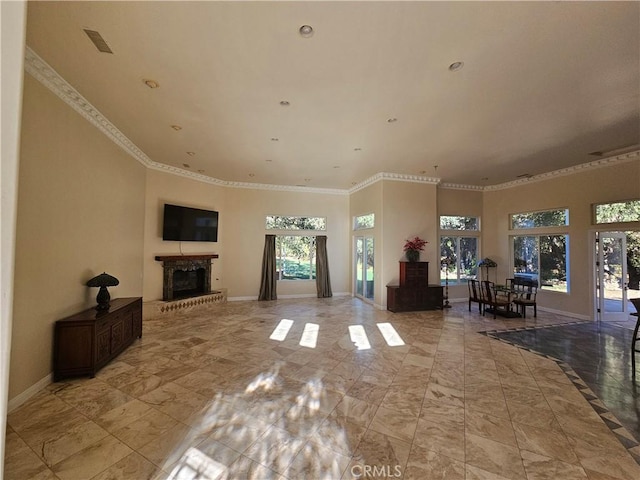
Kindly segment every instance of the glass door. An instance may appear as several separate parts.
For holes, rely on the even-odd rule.
[[[374,239],[371,237],[355,237],[355,290],[356,296],[364,299],[373,300],[374,296]]]
[[[596,288],[597,306],[601,320],[609,321],[616,320],[627,320],[629,313],[628,290],[627,257],[626,235],[622,232],[598,232],[596,237],[597,263],[597,284]]]

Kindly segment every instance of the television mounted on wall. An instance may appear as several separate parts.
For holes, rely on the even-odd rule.
[[[164,204],[163,227],[163,240],[168,241],[217,242],[218,234],[218,212],[169,204]]]

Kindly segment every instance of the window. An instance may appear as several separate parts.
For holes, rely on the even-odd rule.
[[[354,222],[354,230],[367,229],[373,228],[375,224],[375,217],[373,213],[365,215],[356,216]]]
[[[623,222],[629,222],[640,221],[640,200],[632,200],[619,202],[594,205],[594,215],[596,224],[601,224]]]
[[[276,276],[277,280],[312,280],[316,278],[316,240],[315,236],[279,236],[276,237]]]
[[[568,271],[568,263],[569,239],[568,235],[545,235],[533,236],[513,236],[513,267],[514,277],[527,278],[538,281],[541,288],[563,292],[569,292]]]
[[[469,279],[475,279],[477,275],[478,247],[478,238],[474,237],[450,236],[441,236],[441,284],[446,281],[450,284],[464,283]]]
[[[510,224],[512,229],[522,229],[543,227],[564,226],[569,225],[569,214],[568,209],[559,209],[555,210],[551,210],[513,214],[510,217]]]
[[[268,215],[266,218],[266,229],[269,230],[275,229],[282,230],[313,230],[322,231],[326,230],[326,217],[308,217],[284,216]]]
[[[478,217],[452,216],[440,215],[440,227],[442,231],[440,240],[441,250],[441,264],[440,275],[442,285],[446,282],[453,284],[463,283],[470,279],[475,279],[477,275],[477,264],[479,249],[479,241],[478,237],[480,221]],[[462,234],[462,230],[470,233]]]
[[[450,216],[446,216],[442,215],[444,216],[440,216],[440,229],[445,230],[472,230],[476,231],[479,230],[479,219],[476,217]]]

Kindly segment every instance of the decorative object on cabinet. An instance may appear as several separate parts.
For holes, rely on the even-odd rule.
[[[387,309],[393,312],[414,311],[440,309],[443,307],[443,287],[440,285],[428,285],[428,262],[399,262],[400,272],[400,285],[387,285]]]
[[[410,240],[406,240],[403,249],[408,262],[417,262],[420,257],[420,253],[428,242],[417,236]]]
[[[97,371],[127,348],[135,339],[142,337],[142,297],[116,299],[112,301],[109,311],[91,308],[55,322],[53,358],[54,381],[58,381],[64,378],[87,375],[94,377]]]
[[[120,283],[118,279],[104,272],[103,273],[89,280],[86,284],[89,287],[99,287],[99,290],[96,299],[98,305],[94,308],[100,311],[105,310],[109,310],[110,306],[110,295],[107,289],[110,286],[116,286]]]

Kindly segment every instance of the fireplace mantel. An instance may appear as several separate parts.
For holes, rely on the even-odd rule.
[[[158,255],[154,257],[156,261],[168,261],[201,260],[205,260],[210,259],[219,258],[219,254],[188,254],[184,255]]]
[[[186,255],[159,255],[155,256],[155,260],[163,262],[163,301],[169,301],[184,298],[202,295],[206,295],[211,293],[211,260],[220,257],[216,254],[190,254]]]

